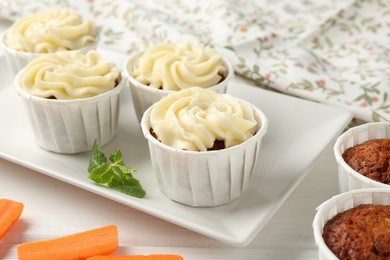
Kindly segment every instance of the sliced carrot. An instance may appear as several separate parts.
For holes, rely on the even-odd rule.
[[[118,235],[117,226],[113,225],[106,226],[70,235],[57,238],[32,242],[28,242],[21,244],[17,247],[18,259],[21,260],[49,259],[53,260],[60,259],[86,259],[93,256],[110,254],[118,248]]]
[[[86,259],[89,260],[183,260],[185,259],[181,256],[172,254],[153,254],[149,255],[136,255],[116,256],[96,256]]]
[[[21,202],[13,201],[15,200],[5,199],[0,199],[0,238],[2,238],[12,226],[19,218],[23,210],[24,206]]]

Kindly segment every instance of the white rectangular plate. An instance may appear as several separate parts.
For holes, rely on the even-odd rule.
[[[135,175],[141,182],[147,193],[145,199],[137,199],[96,184],[89,180],[87,170],[90,153],[74,155],[63,155],[46,151],[37,146],[24,107],[13,88],[12,80],[7,72],[4,57],[0,56],[0,119],[2,123],[0,130],[0,156],[16,163],[126,205],[234,246],[244,246],[251,242],[303,178],[310,167],[329,143],[333,141],[351,120],[351,114],[344,110],[264,90],[246,83],[236,81],[227,88],[229,93],[252,103],[265,112],[269,119],[269,128],[260,151],[260,159],[248,192],[240,199],[230,204],[213,208],[193,208],[170,201],[160,191],[154,176],[146,140],[143,138],[132,107],[129,89],[124,89],[118,133],[112,142],[102,148],[107,155],[115,148],[121,149],[126,165],[139,169]],[[103,56],[121,66],[127,57],[118,54],[102,50]]]

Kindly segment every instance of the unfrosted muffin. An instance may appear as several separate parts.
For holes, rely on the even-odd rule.
[[[172,200],[191,206],[216,206],[228,203],[241,197],[248,188],[254,171],[263,137],[267,131],[268,121],[264,113],[254,106],[242,100],[237,99],[227,94],[219,94],[207,89],[192,87],[171,94],[163,98],[148,109],[143,116],[141,124],[143,133],[148,141],[152,162],[161,190]],[[218,150],[214,149],[216,143],[222,144]]]
[[[346,163],[354,169],[354,170],[367,177],[382,183],[390,184],[390,139],[372,139],[374,140],[369,140],[355,146],[349,148],[343,153],[343,157]]]
[[[110,141],[116,133],[119,111],[120,91],[123,85],[121,70],[113,64],[102,59],[97,51],[91,51],[84,55],[79,51],[65,51],[51,54],[47,54],[35,59],[19,72],[15,80],[15,86],[19,95],[24,99],[38,143],[43,149],[61,153],[76,153],[90,150],[95,140],[103,145]]]
[[[165,96],[175,91],[196,86],[210,89],[218,93],[225,93],[229,82],[231,81],[234,75],[234,71],[232,66],[228,60],[223,57],[212,48],[208,48],[192,43],[178,42],[180,43],[163,43],[152,46],[143,52],[135,55],[128,60],[125,66],[125,71],[127,75],[133,100],[134,107],[138,118],[140,120],[145,110],[151,105]]]
[[[388,259],[390,246],[390,189],[380,188],[363,188],[341,193],[330,198],[317,207],[317,211],[313,221],[313,230],[315,242],[318,248],[318,259],[323,260],[350,259]]]
[[[325,223],[323,230],[323,237],[326,244],[333,253],[340,259],[388,259],[390,258],[390,205],[361,204],[360,205],[339,213]]]
[[[334,153],[338,166],[339,187],[340,193],[354,189],[374,187],[389,188],[390,180],[389,166],[390,162],[389,142],[390,138],[390,122],[376,122],[374,123],[368,123],[353,127],[349,129],[339,136],[336,141],[334,147]]]
[[[98,34],[92,20],[84,19],[77,13],[69,9],[57,9],[53,8],[47,10],[38,12],[24,17],[13,23],[9,29],[5,33],[2,40],[2,46],[5,51],[7,60],[15,74],[30,61],[44,53],[53,53],[58,51],[71,50],[80,50],[85,53],[91,49],[95,49],[98,38]]]

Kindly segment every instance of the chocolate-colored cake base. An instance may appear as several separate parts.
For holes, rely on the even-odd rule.
[[[213,145],[212,147],[207,150],[209,151],[218,150],[225,149],[225,145],[223,140],[215,140]]]

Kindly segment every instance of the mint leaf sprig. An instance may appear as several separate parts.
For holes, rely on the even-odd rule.
[[[134,197],[140,198],[144,197],[146,193],[137,179],[133,177],[133,173],[137,171],[137,169],[130,168],[124,165],[121,151],[117,149],[114,150],[109,157],[110,163],[108,162],[106,157],[97,141],[95,141],[92,150],[92,154],[89,163],[88,170],[90,179],[100,184],[105,185],[109,187],[118,191]]]

